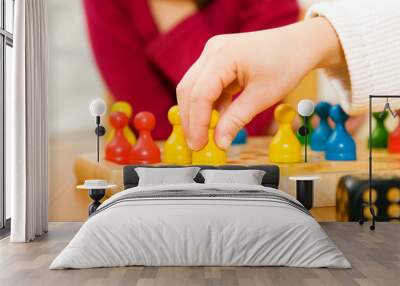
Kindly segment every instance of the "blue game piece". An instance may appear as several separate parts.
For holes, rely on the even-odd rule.
[[[247,143],[247,139],[248,135],[246,130],[243,127],[237,134],[232,143],[232,145],[238,145],[245,144]]]
[[[316,127],[311,135],[311,141],[310,145],[312,150],[317,151],[325,151],[325,145],[328,139],[332,133],[332,130],[328,122],[329,112],[332,106],[327,102],[321,101],[316,105],[315,109],[315,113],[319,116],[320,120],[319,125]]]
[[[335,123],[335,128],[332,133],[325,145],[325,160],[341,161],[345,161],[356,160],[356,146],[355,142],[351,136],[345,128],[345,123],[349,117],[343,110],[339,105],[334,105],[330,110],[329,115]]]

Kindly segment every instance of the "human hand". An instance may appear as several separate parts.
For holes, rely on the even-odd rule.
[[[237,132],[256,115],[279,101],[293,89],[309,71],[317,67],[329,66],[343,64],[344,60],[339,42],[335,32],[327,20],[320,18],[315,18],[310,20],[280,28],[248,33],[222,35],[211,38],[207,43],[200,57],[187,72],[177,87],[177,98],[180,110],[181,120],[189,146],[194,150],[200,150],[207,142],[208,128],[212,109],[218,109],[221,115],[215,133],[216,144],[221,148],[226,149],[230,144]],[[232,96],[241,93],[233,102]]]

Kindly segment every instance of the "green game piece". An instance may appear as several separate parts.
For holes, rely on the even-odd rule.
[[[371,138],[371,142],[372,148],[387,148],[388,142],[389,133],[385,125],[385,121],[388,116],[388,112],[374,112],[373,114],[376,124],[375,128],[372,133]]]
[[[307,126],[306,124],[306,126],[309,132],[307,136],[307,145],[310,145],[311,141],[311,135],[313,131],[313,128],[311,123],[311,119],[313,115],[308,118]],[[305,141],[305,136],[301,136],[298,131],[296,134],[296,135],[301,144],[304,145]],[[301,121],[302,119],[302,125],[304,125],[304,119],[302,116]]]

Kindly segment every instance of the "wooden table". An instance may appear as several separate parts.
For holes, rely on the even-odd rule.
[[[357,142],[357,161],[328,161],[324,160],[324,153],[311,152],[309,148],[309,162],[305,163],[285,164],[277,164],[280,168],[281,181],[280,184],[280,189],[290,194],[295,196],[295,182],[289,180],[289,176],[319,176],[321,179],[315,182],[315,190],[314,207],[335,206],[336,187],[339,180],[342,176],[350,174],[366,174],[368,170],[368,150],[365,142]],[[81,154],[75,159],[74,168],[76,178],[79,185],[87,179],[104,179],[109,182],[118,185],[114,192],[122,191],[123,187],[122,166],[111,162],[103,161],[96,163],[96,153]],[[269,161],[268,154],[269,137],[251,137],[246,145],[241,145],[233,146],[228,152],[228,164],[248,165],[257,164],[274,164]],[[390,176],[396,175],[400,176],[400,154],[389,154],[385,149],[373,152],[374,162],[373,166],[375,175]],[[162,150],[162,141],[158,143]],[[106,195],[111,195],[110,190]]]

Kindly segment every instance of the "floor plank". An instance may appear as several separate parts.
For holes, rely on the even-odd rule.
[[[28,244],[10,244],[7,238],[0,241],[0,285],[7,286],[28,285],[32,286],[39,285],[109,285],[164,286],[197,285],[201,286],[214,285],[262,286],[267,285],[304,285],[308,286],[331,285],[380,285],[391,286],[398,285],[398,273],[400,273],[400,223],[379,223],[375,232],[369,230],[368,225],[360,226],[356,223],[320,223],[330,237],[344,253],[352,264],[353,269],[315,269],[280,267],[128,267],[79,270],[48,270],[50,263],[72,238],[82,224],[77,222],[70,223],[50,223],[49,233]]]

